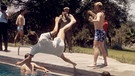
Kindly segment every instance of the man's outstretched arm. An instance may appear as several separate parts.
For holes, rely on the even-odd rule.
[[[21,65],[25,63],[26,63],[26,62],[31,60],[33,56],[31,55],[28,56],[28,57],[23,60],[16,63],[16,65]]]

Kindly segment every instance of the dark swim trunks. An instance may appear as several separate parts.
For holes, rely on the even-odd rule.
[[[94,31],[96,32],[95,33],[94,40],[103,42],[105,40],[106,34],[104,30],[100,30],[98,29]]]

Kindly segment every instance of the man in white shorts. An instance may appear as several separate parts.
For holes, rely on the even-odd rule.
[[[65,46],[64,42],[65,36],[65,32],[70,29],[70,28],[76,21],[73,16],[69,16],[69,18],[71,21],[69,23],[59,30],[58,35],[57,33],[58,29],[58,23],[60,18],[58,17],[55,18],[55,26],[53,30],[53,31],[41,34],[40,38],[39,39],[37,44],[32,47],[30,54],[27,58],[21,61],[16,63],[18,65],[23,64],[30,60],[35,54],[39,53],[43,53],[52,54],[57,56],[61,58],[65,61],[69,63],[70,63],[75,67],[77,64],[73,62],[69,59],[65,57],[63,53]],[[57,35],[57,36],[58,37],[54,38],[54,40],[51,40],[51,37],[55,35],[56,33]]]

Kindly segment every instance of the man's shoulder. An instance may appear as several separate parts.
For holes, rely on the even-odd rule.
[[[36,65],[36,63],[32,62],[31,61],[31,65]]]
[[[69,14],[69,16],[74,16],[71,14]]]
[[[104,13],[102,12],[98,12],[97,15],[97,16],[101,17],[99,16],[104,17],[105,17]]]

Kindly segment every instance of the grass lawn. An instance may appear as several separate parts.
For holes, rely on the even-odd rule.
[[[108,57],[115,59],[123,63],[135,64],[135,51],[134,51],[130,50],[132,51],[128,50],[129,51],[124,50],[120,50],[108,49]],[[92,54],[93,54],[93,48],[87,48],[77,47],[73,47],[74,52],[79,53]]]

